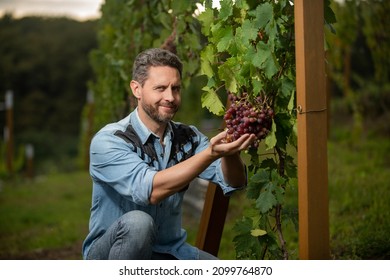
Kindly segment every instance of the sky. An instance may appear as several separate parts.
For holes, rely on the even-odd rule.
[[[78,20],[85,20],[100,17],[100,7],[104,0],[0,0],[0,16],[7,12],[12,13],[14,17],[22,17],[26,15],[53,16],[65,16],[74,18]]]

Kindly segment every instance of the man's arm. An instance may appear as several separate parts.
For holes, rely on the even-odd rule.
[[[254,135],[245,134],[235,141],[230,143],[223,143],[227,132],[222,132],[210,140],[210,144],[208,148],[186,160],[164,170],[162,170],[156,173],[153,179],[153,185],[152,192],[150,196],[150,203],[155,204],[167,197],[179,191],[188,184],[209,166],[213,162],[219,158],[222,158],[222,170],[227,181],[234,186],[241,186],[245,184],[245,173],[244,166],[239,156],[239,152],[247,148],[254,140]]]
[[[240,156],[239,152],[233,155],[222,157],[221,162],[225,181],[231,186],[234,187],[241,187],[245,186],[247,178],[246,174],[245,165],[242,160]]]

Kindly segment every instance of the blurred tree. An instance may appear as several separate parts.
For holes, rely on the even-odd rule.
[[[51,160],[58,164],[64,157],[77,155],[77,147],[80,115],[85,102],[85,94],[87,90],[87,80],[91,80],[92,72],[88,60],[88,54],[96,45],[95,21],[80,22],[65,18],[49,18],[29,17],[15,19],[11,14],[7,14],[0,19],[0,93],[12,88],[15,94],[14,110],[15,140],[17,145],[28,143],[34,144],[36,153],[36,160]],[[0,120],[0,126],[4,126],[4,117],[1,113]],[[67,166],[72,161],[68,161]]]
[[[353,132],[354,138],[360,137],[366,128],[368,122],[375,125],[375,120],[380,117],[390,120],[390,101],[389,82],[390,62],[388,58],[390,54],[389,38],[390,33],[387,27],[390,23],[388,15],[390,11],[390,1],[370,0],[366,1],[356,0],[346,0],[344,1],[334,1],[332,6],[337,18],[337,22],[334,26],[336,30],[336,35],[327,33],[327,39],[330,47],[328,53],[329,78],[335,86],[334,96],[338,96],[341,91],[344,100],[353,116]],[[390,132],[390,125],[381,127],[385,133]]]
[[[389,15],[390,13],[390,1],[380,0],[373,0],[369,1],[361,1],[361,12],[364,23],[362,27],[362,30],[371,53],[375,70],[375,81],[381,83],[385,83],[389,82],[390,74],[390,59],[389,61],[390,53],[390,31],[389,33],[390,19]]]

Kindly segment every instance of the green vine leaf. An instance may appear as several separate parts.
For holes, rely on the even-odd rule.
[[[261,163],[260,168],[262,168],[267,169],[267,168],[271,170],[277,170],[277,164],[274,160],[274,159],[269,158],[264,160]]]
[[[198,16],[198,20],[202,23],[202,27],[201,29],[202,33],[206,36],[210,35],[210,30],[211,32],[210,25],[211,27],[214,21],[214,11],[211,9],[207,9],[204,11]],[[185,1],[180,0],[183,2]]]
[[[276,134],[276,125],[274,119],[272,122],[272,128],[270,132],[265,139],[266,149],[267,150],[273,149],[276,145],[277,141]]]
[[[229,49],[229,47],[234,40],[233,31],[232,27],[231,26],[227,26],[229,27],[219,29],[218,34],[215,36],[219,38],[217,45],[217,49],[219,52],[223,52]]]
[[[266,24],[272,20],[273,18],[273,6],[269,3],[265,3],[258,6],[255,11],[251,11],[249,14],[253,16],[255,16],[255,23],[257,28],[261,29],[265,28]]]
[[[255,55],[259,56],[259,59],[255,60],[253,63],[254,66],[264,70],[266,77],[270,79],[273,75],[277,73],[279,67],[274,54],[271,50],[268,44],[263,43],[265,42],[260,41],[257,45],[257,47],[258,53]]]
[[[258,35],[258,28],[255,27],[253,21],[247,19],[243,21],[242,28],[242,38],[244,42],[244,43],[248,43],[250,41],[255,40]]]
[[[258,259],[260,256],[260,250],[261,248],[258,240],[251,235],[251,231],[253,228],[253,220],[249,217],[243,217],[241,220],[237,221],[233,228],[234,231],[238,233],[234,238],[233,241],[235,245],[235,249],[237,253],[237,259]]]
[[[251,177],[249,183],[247,187],[247,197],[250,199],[257,199],[260,193],[260,192],[263,188],[270,180],[270,175],[269,170],[263,169],[261,169]]]
[[[265,185],[265,184],[269,182],[269,171],[262,169],[256,173],[250,178],[249,183],[247,187],[247,194],[246,194],[249,199],[255,199],[259,197],[260,193],[260,192]]]
[[[225,63],[219,67],[218,72],[219,76],[222,81],[225,81],[225,88],[229,91],[233,93],[235,93],[238,91],[237,82],[235,77],[235,73],[231,67],[230,68],[229,63]]]
[[[224,0],[226,1],[221,1],[220,4],[221,6],[219,14],[219,19],[223,20],[221,21],[226,21],[233,13],[233,1],[231,0]]]
[[[277,200],[273,192],[275,190],[276,186],[271,182],[269,182],[264,189],[264,190],[260,195],[256,201],[256,206],[260,211],[263,215],[269,211],[275,206],[277,205]]]
[[[201,54],[203,58],[201,62],[201,74],[203,74],[210,78],[214,76],[214,71],[212,65],[212,63],[214,59],[214,50],[213,46],[209,45],[205,47]]]
[[[257,237],[262,236],[267,234],[267,231],[260,229],[253,229],[255,230],[251,230],[251,235],[255,237]]]
[[[215,91],[206,86],[202,89],[206,91],[203,93],[201,98],[202,106],[207,108],[210,112],[218,116],[222,115],[223,114],[225,109],[223,105]]]
[[[280,113],[278,114],[277,114],[274,120],[276,125],[278,129],[275,133],[277,141],[279,147],[283,149],[286,149],[288,140],[290,135],[291,135],[292,129],[290,119],[291,121],[291,117],[289,114],[285,113]]]

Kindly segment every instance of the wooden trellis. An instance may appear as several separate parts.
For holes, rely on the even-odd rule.
[[[327,108],[325,82],[324,22],[324,5],[323,0],[294,0],[296,59],[296,79],[298,114],[298,177],[299,193],[298,197],[299,209],[299,259],[329,259],[330,255],[329,248],[328,182],[327,155]],[[217,256],[229,202],[216,185],[210,183],[206,196],[205,204],[199,228],[196,244],[199,248]]]

